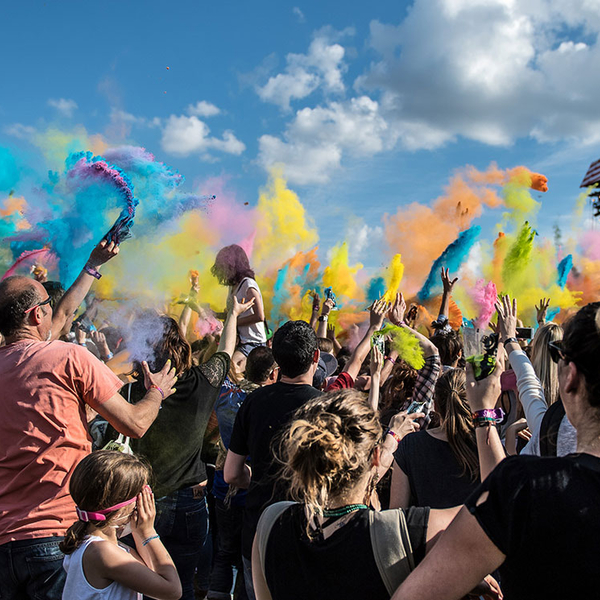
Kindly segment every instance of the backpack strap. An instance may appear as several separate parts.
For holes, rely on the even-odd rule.
[[[415,567],[413,555],[404,512],[401,508],[379,512],[369,511],[369,518],[370,534],[373,553],[380,575],[391,597],[397,589]]]
[[[261,569],[264,578],[266,582],[265,562],[267,545],[271,530],[277,520],[288,508],[297,503],[290,501],[281,501],[267,507],[263,512],[259,520],[255,534],[255,538],[257,542]]]
[[[541,423],[539,439],[540,453],[541,456],[557,456],[557,442],[560,425],[566,414],[561,398],[551,405],[545,413]]]

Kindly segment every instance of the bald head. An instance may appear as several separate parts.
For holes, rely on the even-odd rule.
[[[26,323],[27,317],[25,311],[38,303],[48,295],[41,283],[31,278],[20,276],[13,276],[5,279],[0,283],[0,333],[6,337],[12,336]]]

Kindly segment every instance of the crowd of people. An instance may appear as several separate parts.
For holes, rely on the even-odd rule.
[[[192,313],[207,317],[197,274],[191,274],[191,288],[178,317],[147,309],[132,310],[126,326],[99,315],[89,293],[105,262],[118,259],[119,245],[103,241],[95,248],[71,287],[26,276],[10,276],[0,282],[0,375],[2,383],[0,433],[0,599],[116,600],[145,597],[169,600],[420,599],[503,598],[518,600],[595,598],[595,561],[600,555],[596,492],[600,490],[600,370],[593,365],[600,354],[600,302],[583,306],[560,325],[545,320],[550,300],[541,299],[533,339],[519,338],[517,302],[501,294],[491,333],[481,341],[480,354],[466,357],[461,332],[449,326],[448,307],[456,279],[442,269],[443,294],[438,317],[429,327],[415,326],[416,305],[408,307],[402,294],[372,303],[356,344],[329,323],[336,299],[315,296],[310,320],[289,320],[271,332],[260,289],[245,251],[237,244],[219,250],[211,272],[229,291],[221,327],[201,337],[188,333]],[[388,324],[414,338],[423,362],[418,370],[405,361],[392,336],[377,335]]]

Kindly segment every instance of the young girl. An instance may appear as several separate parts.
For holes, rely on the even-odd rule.
[[[64,565],[67,575],[62,600],[141,600],[141,593],[162,600],[175,600],[180,598],[182,590],[175,566],[154,528],[155,508],[153,494],[147,484],[151,470],[134,456],[112,451],[97,451],[83,459],[74,470],[70,483],[70,492],[75,503],[79,520],[69,528],[60,547],[65,556]],[[137,551],[119,543],[118,538],[129,533],[130,527]]]
[[[266,344],[265,316],[263,301],[260,289],[254,278],[255,274],[250,266],[248,258],[243,248],[235,244],[223,248],[218,252],[211,273],[218,279],[219,283],[230,287],[230,292],[239,302],[254,300],[254,305],[239,317],[237,330],[240,340],[234,355],[233,360],[240,372],[244,371],[246,358],[253,348]]]

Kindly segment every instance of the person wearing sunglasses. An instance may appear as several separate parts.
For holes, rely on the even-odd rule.
[[[75,506],[68,493],[68,479],[74,468],[91,450],[91,440],[85,417],[89,405],[125,435],[140,438],[156,418],[163,399],[171,394],[176,377],[168,362],[160,372],[152,374],[145,366],[146,398],[135,406],[129,404],[119,393],[122,383],[108,368],[83,347],[57,340],[58,334],[70,320],[99,274],[99,266],[118,254],[118,245],[102,241],[92,252],[88,261],[73,284],[53,309],[50,296],[42,284],[33,278],[17,276],[9,277],[0,282],[0,332],[6,343],[0,349],[0,379],[2,383],[0,433],[2,443],[0,455],[0,595],[4,598],[42,598],[53,600],[61,598],[65,577],[59,545],[69,525],[75,518]]]
[[[597,598],[597,566],[600,555],[600,513],[597,506],[600,493],[600,370],[596,365],[600,351],[600,301],[585,306],[565,323],[562,343],[552,342],[552,355],[558,362],[559,391],[567,416],[577,431],[577,453],[562,457],[513,456],[505,459],[496,423],[495,406],[500,390],[500,367],[484,380],[475,381],[472,370],[467,368],[467,394],[477,425],[477,439],[480,462],[496,468],[472,495],[433,549],[393,595],[391,600],[449,600],[462,598],[481,575],[499,569],[504,597],[508,600],[563,600],[567,598]],[[516,306],[507,298],[499,308],[500,314],[516,315]],[[507,349],[515,342],[510,339],[504,339]]]

